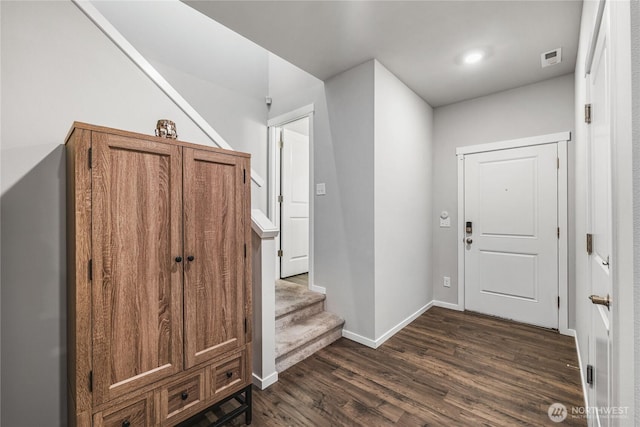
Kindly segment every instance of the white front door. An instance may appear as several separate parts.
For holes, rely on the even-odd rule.
[[[589,207],[590,229],[592,237],[591,252],[589,256],[589,272],[591,280],[591,293],[594,297],[606,298],[612,294],[611,258],[612,248],[611,140],[610,103],[609,32],[608,5],[606,5],[597,41],[588,82],[592,121],[590,125],[590,139],[589,143],[590,161],[589,169],[590,181]],[[606,411],[599,411],[610,407],[611,393],[611,335],[612,314],[611,309],[605,305],[593,304],[591,308],[591,337],[589,341],[589,364],[593,366],[593,381],[589,391],[591,395],[589,399],[591,406],[599,409],[593,415],[593,424],[599,426],[610,426],[610,418]],[[578,303],[588,303],[588,301],[579,301]]]
[[[309,272],[309,137],[300,132],[290,129],[286,125],[282,128],[281,169],[281,248],[282,252],[281,261],[281,278]],[[308,130],[308,118],[302,119],[305,123]],[[297,124],[294,129],[301,125]]]
[[[464,260],[465,276],[465,309],[549,328],[558,328],[558,237],[557,144],[548,144],[464,155],[464,218],[466,227]]]

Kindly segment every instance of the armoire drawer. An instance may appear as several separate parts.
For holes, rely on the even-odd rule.
[[[206,405],[207,395],[205,384],[204,369],[170,384],[162,388],[160,392],[160,412],[161,418],[160,422],[163,424],[193,407],[195,411],[198,407]]]
[[[211,369],[211,387],[212,396],[217,396],[225,393],[246,383],[246,349],[241,352],[231,357],[222,360],[216,364]]]
[[[121,404],[95,414],[93,423],[94,427],[141,427],[152,426],[155,424],[153,418],[153,393],[148,393]]]

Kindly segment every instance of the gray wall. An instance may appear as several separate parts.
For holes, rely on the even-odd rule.
[[[379,339],[410,316],[428,304],[432,299],[432,206],[431,202],[433,109],[381,64],[375,60],[375,195],[374,210],[375,224],[375,340]]]
[[[268,51],[181,2],[175,1],[154,2],[144,1],[111,2],[93,1],[94,5],[117,29],[235,150],[251,153],[252,168],[262,179],[267,179],[267,107],[265,101],[268,89]],[[266,212],[267,193],[266,186],[261,188],[253,184],[252,189],[252,206]],[[181,123],[177,123],[179,135],[182,139]],[[170,25],[157,25],[162,21],[170,22]]]
[[[632,71],[632,90],[633,152],[633,178],[634,242],[634,331],[634,383],[636,384],[634,392],[635,416],[635,425],[640,425],[640,0],[631,0],[631,49]]]
[[[326,183],[326,196],[315,196],[314,227],[315,273],[314,284],[327,289],[327,309],[346,318],[345,331],[370,344],[431,301],[431,248],[430,205],[432,130],[432,109],[379,63],[372,60],[332,78],[324,83],[271,54],[269,95],[274,98],[268,116],[275,117],[309,104],[314,103],[314,183]]]
[[[574,80],[573,73],[538,83],[438,108],[434,112],[434,147],[433,204],[434,250],[433,270],[434,300],[457,304],[458,281],[457,246],[457,170],[456,147],[527,137],[564,131],[572,131],[574,127]],[[575,281],[572,274],[574,254],[573,229],[569,229],[569,244],[569,288],[572,295]],[[438,217],[443,209],[450,213],[451,228],[440,228]],[[574,142],[569,142],[569,192],[571,200],[573,168],[572,156]],[[443,288],[443,276],[451,276],[451,288]],[[573,214],[573,203],[569,204],[569,219]],[[573,319],[573,307],[569,305],[570,319]]]
[[[335,187],[328,183],[326,196],[316,198],[315,225],[316,235],[315,265],[318,278],[326,288],[328,297],[327,308],[345,317],[345,329],[370,339],[375,336],[374,307],[374,98],[374,70],[372,60],[330,79],[325,83],[327,106],[332,139],[315,148],[332,157],[327,164],[332,170],[324,173],[335,175]]]
[[[151,60],[152,65],[235,150],[251,153],[251,167],[262,179],[267,180],[267,108],[264,95],[267,91],[267,70],[266,51],[264,51],[264,67],[258,70],[262,76],[254,76],[264,78],[264,87],[259,97],[237,91],[187,73],[160,62]],[[252,182],[252,207],[267,212],[267,186],[258,187]],[[223,63],[232,61],[220,61]]]
[[[172,117],[180,124],[180,137],[194,142],[212,145],[211,141],[71,3],[46,1],[42,2],[0,2],[2,55],[1,72],[1,217],[1,331],[2,425],[20,427],[66,425],[66,342],[65,189],[64,138],[74,120],[152,134],[158,118]]]

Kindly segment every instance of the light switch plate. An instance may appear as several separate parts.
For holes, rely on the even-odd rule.
[[[316,184],[316,195],[326,195],[326,187],[325,183],[320,183]]]

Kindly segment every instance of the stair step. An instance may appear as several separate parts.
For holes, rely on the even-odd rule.
[[[308,357],[320,349],[330,344],[341,337],[344,320],[334,314],[327,312],[323,312],[295,321],[276,333],[276,368],[279,373],[296,363]]]
[[[293,312],[300,310],[318,303],[324,305],[325,295],[315,292],[309,290],[303,286],[282,280],[277,280],[275,288],[275,311],[276,321],[288,315]]]
[[[304,319],[315,315],[320,313],[324,311],[324,299],[298,309],[290,312],[280,317],[276,318],[275,327],[276,325],[276,333],[280,333],[281,330],[292,324],[300,321]]]

